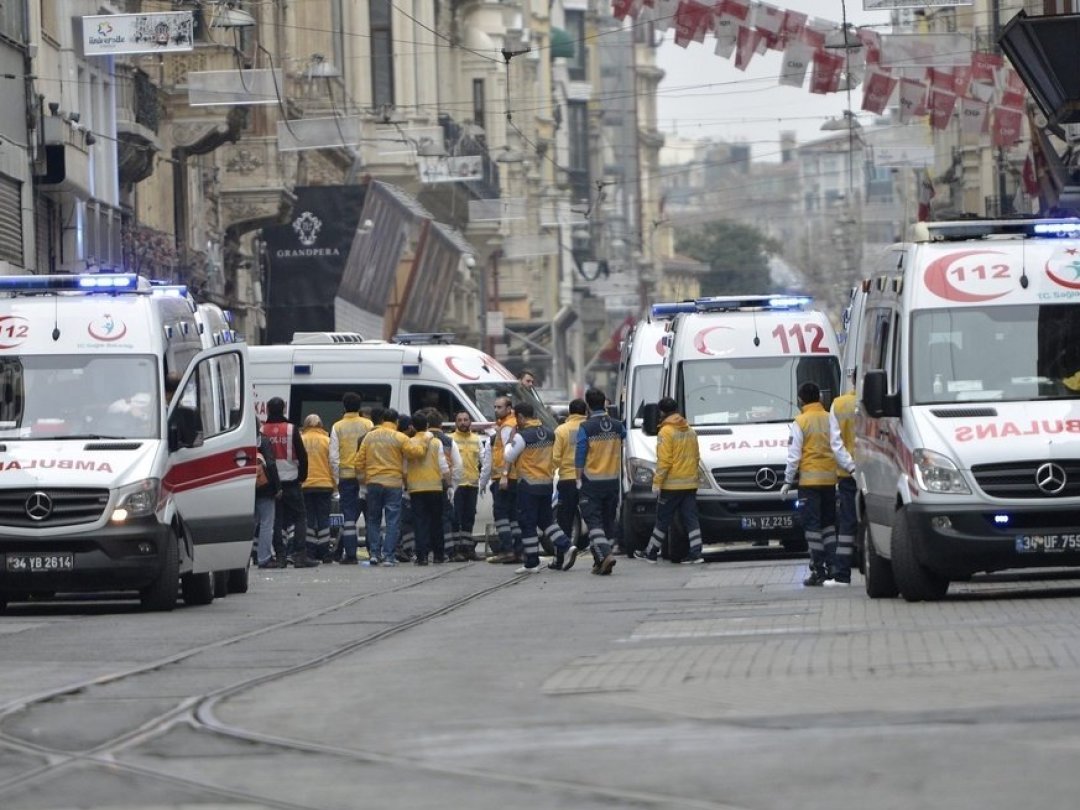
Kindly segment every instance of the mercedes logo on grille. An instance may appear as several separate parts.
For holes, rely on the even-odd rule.
[[[53,502],[51,497],[47,493],[40,491],[34,491],[26,500],[24,504],[24,508],[27,515],[31,520],[38,521],[42,521],[48,518],[52,512],[53,508]]]
[[[772,468],[764,467],[759,469],[755,475],[755,482],[760,489],[765,490],[770,490],[774,488],[779,481],[779,476]]]
[[[1062,467],[1054,463],[1043,463],[1035,472],[1035,483],[1042,492],[1048,495],[1059,495],[1064,489],[1067,482],[1067,475]]]

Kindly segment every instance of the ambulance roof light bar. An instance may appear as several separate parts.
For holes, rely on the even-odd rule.
[[[805,309],[813,300],[807,296],[781,295],[756,295],[752,296],[721,296],[702,298],[691,301],[669,304],[657,304],[652,307],[653,317],[670,317],[682,313],[728,312],[747,311],[784,311]]]
[[[454,343],[456,339],[456,334],[452,332],[423,332],[419,333],[398,333],[392,337],[391,342],[401,345],[432,345],[436,344],[449,345]]]
[[[177,297],[184,298],[188,297],[188,289],[186,285],[180,285],[159,283],[151,281],[151,294],[172,297]]]
[[[132,292],[140,289],[140,278],[135,274],[123,274],[101,273],[102,274],[56,275],[30,275],[0,276],[0,293],[6,292],[44,294],[53,292],[72,291],[109,293]]]
[[[917,223],[912,226],[909,233],[909,242],[955,241],[977,239],[996,236],[1019,236],[1028,237],[1075,238],[1080,237],[1080,218],[1053,219],[967,220]]]

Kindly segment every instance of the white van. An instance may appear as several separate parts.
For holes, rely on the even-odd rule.
[[[529,400],[536,408],[536,416],[553,430],[557,422],[538,397],[532,396],[502,364],[477,348],[449,343],[453,336],[444,333],[402,334],[392,341],[366,340],[357,333],[318,332],[296,334],[289,345],[251,346],[249,351],[257,410],[264,417],[266,402],[276,396],[285,400],[287,418],[298,425],[308,413],[318,413],[326,426],[340,419],[342,396],[351,391],[360,394],[366,409],[377,406],[392,407],[405,416],[425,407],[437,407],[450,421],[445,428],[451,432],[454,412],[468,410],[474,421],[474,430],[485,435],[491,434],[495,420],[494,400],[506,394],[516,402]],[[489,497],[479,502],[476,531],[483,533],[491,522]]]
[[[619,414],[628,429],[623,447],[620,512],[623,547],[628,556],[638,549],[643,550],[655,523],[657,501],[651,490],[656,461],[656,437],[643,431],[644,405],[658,401],[666,347],[663,340],[670,320],[649,316],[636,323],[622,346],[617,387]]]
[[[889,249],[875,266],[864,315],[856,455],[860,517],[869,528],[865,554],[867,593],[872,597],[902,596],[909,601],[939,599],[946,593],[950,580],[1005,568],[1080,565],[1080,322],[1080,221],[1017,220],[927,223],[918,225],[911,241]]]
[[[246,568],[254,507],[255,423],[246,376],[246,349],[241,344],[203,351],[191,301],[181,296],[160,295],[134,274],[74,276],[0,276],[0,605],[27,595],[58,592],[136,590],[146,608],[165,610],[174,608],[179,588],[189,605],[213,600],[212,571]],[[175,371],[183,376],[171,402],[166,402],[165,375]],[[210,384],[213,379],[229,381],[224,387]]]
[[[805,546],[797,500],[783,500],[779,493],[783,481],[791,422],[798,413],[797,388],[804,382],[815,382],[820,388],[826,409],[841,386],[837,339],[829,320],[823,313],[809,309],[810,298],[785,296],[732,296],[700,299],[686,304],[656,305],[657,315],[674,315],[665,342],[669,350],[664,358],[661,395],[673,397],[699,438],[702,462],[697,499],[704,543],[779,539],[786,550],[803,550]],[[646,429],[655,432],[653,407],[646,417]],[[672,548],[673,560],[686,552]]]

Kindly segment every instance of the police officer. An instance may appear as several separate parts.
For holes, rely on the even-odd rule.
[[[626,435],[625,427],[622,422],[609,416],[605,408],[607,398],[603,391],[591,387],[584,396],[590,414],[578,430],[575,454],[575,462],[580,498],[579,507],[589,534],[590,546],[594,559],[593,574],[609,576],[616,562],[612,550],[619,496],[619,482],[621,471],[622,446]]]

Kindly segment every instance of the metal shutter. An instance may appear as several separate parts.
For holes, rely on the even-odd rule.
[[[8,177],[0,176],[0,259],[22,267],[24,263],[23,248],[21,194],[21,183]]]

